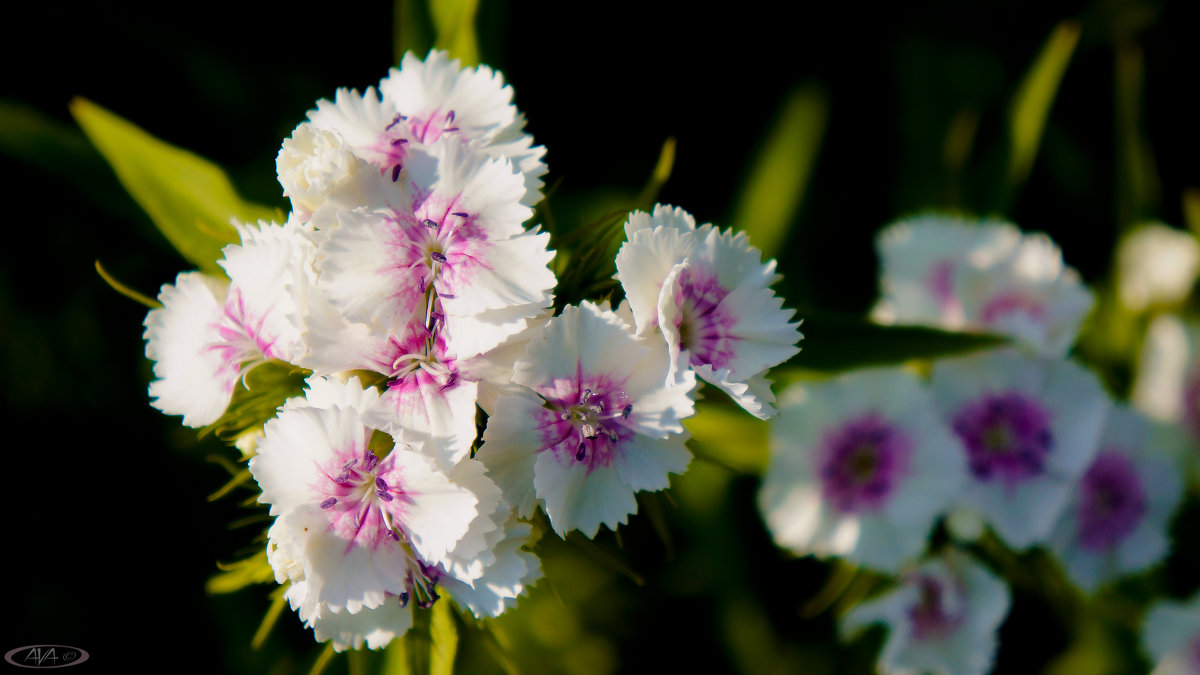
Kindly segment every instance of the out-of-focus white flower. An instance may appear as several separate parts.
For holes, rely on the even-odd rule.
[[[510,512],[479,462],[467,458],[448,473],[441,472],[434,461],[414,448],[398,445],[382,458],[370,449],[370,440],[377,431],[364,422],[364,415],[378,403],[378,391],[362,388],[356,377],[342,383],[315,376],[309,380],[308,399],[292,399],[274,420],[269,421],[249,469],[263,491],[258,501],[268,504],[276,520],[269,533],[268,558],[280,582],[291,582],[285,597],[322,640],[332,639],[337,649],[363,644],[377,648],[405,630],[411,621],[409,602],[427,608],[438,599],[437,585],[446,577],[472,588],[498,558],[492,547],[503,538],[498,534]]]
[[[1169,227],[1161,223],[1150,223],[1135,229],[1122,240],[1117,251],[1118,281],[1121,301],[1131,311],[1140,312],[1153,305],[1168,305],[1180,303],[1189,295],[1200,271],[1200,246],[1192,234]]]
[[[1022,234],[1014,225],[998,221],[973,221],[936,215],[900,222],[885,229],[878,237],[882,274],[883,299],[872,315],[877,320],[887,323],[931,325],[942,329],[993,332],[1012,336],[1039,354],[1062,355],[1073,345],[1082,323],[1093,304],[1092,294],[1083,285],[1076,271],[1064,265],[1061,252],[1044,234]]]
[[[1103,425],[1112,403],[1094,375],[1070,361],[1029,357],[1008,349],[941,361],[934,364],[932,380],[934,399],[943,419],[951,427],[968,462],[969,482],[958,503],[979,512],[1012,547],[1022,548],[1046,539],[1058,519],[1074,486],[1095,457]]]
[[[1072,579],[1089,591],[1110,580],[1148,567],[1166,555],[1168,548],[1167,528],[1169,520],[1182,497],[1182,484],[1179,467],[1187,442],[1175,427],[1153,424],[1131,409],[1117,406],[1109,413],[1101,439],[1099,452],[1078,484],[1050,539],[1050,547],[1064,563]]]
[[[263,222],[257,227],[239,227],[243,244],[225,246],[220,264],[229,275],[229,282],[196,272],[178,274],[175,285],[163,285],[158,299],[164,306],[150,311],[145,320],[146,356],[154,362],[155,378],[149,388],[153,406],[168,414],[182,414],[185,426],[200,427],[214,422],[225,412],[239,379],[256,365],[274,359],[296,364],[304,354],[299,317],[313,280],[310,266],[315,249],[304,226],[294,219],[282,226]]]
[[[1196,442],[1200,442],[1200,324],[1190,320],[1186,322],[1177,316],[1162,313],[1152,321],[1146,332],[1131,397],[1133,405],[1153,418],[1170,423],[1181,423]]]
[[[700,378],[724,390],[752,415],[765,419],[774,414],[772,394],[764,373],[798,352],[799,324],[790,322],[793,315],[768,286],[778,279],[774,260],[762,264],[759,250],[751,246],[745,233],[721,232],[710,223],[697,228],[691,215],[678,208],[657,204],[652,214],[633,212],[625,226],[627,237],[616,258],[617,276],[624,289],[639,337],[660,331],[667,343],[673,370],[680,354],[684,354],[683,366],[689,366]]]
[[[889,632],[877,665],[882,673],[911,675],[934,673],[941,675],[982,675],[991,669],[997,645],[997,632],[1009,610],[1011,599],[1007,586],[983,567],[963,554],[949,553],[942,559],[931,560],[904,576],[899,587],[879,598],[857,606],[843,618],[840,628],[843,635],[850,635],[874,623],[885,623]]]
[[[784,396],[770,433],[771,457],[758,503],[776,542],[798,554],[842,555],[860,565],[895,573],[922,552],[934,521],[960,492],[966,480],[966,468],[961,452],[934,410],[932,400],[915,375],[899,368],[861,371],[826,382],[793,386]]]
[[[689,372],[669,381],[666,346],[659,341],[641,342],[631,333],[631,328],[609,309],[586,302],[566,308],[529,341],[525,355],[517,361],[513,381],[529,390],[526,394],[499,397],[476,457],[488,466],[489,473],[522,517],[531,515],[536,501],[541,501],[555,531],[562,535],[575,528],[590,538],[602,524],[614,529],[636,510],[635,491],[666,489],[669,473],[682,473],[690,461],[681,420],[695,412],[689,395],[696,383]]]
[[[1157,603],[1149,609],[1144,620],[1141,635],[1142,646],[1154,665],[1153,675],[1191,675],[1200,671],[1200,594],[1184,602],[1165,600]]]

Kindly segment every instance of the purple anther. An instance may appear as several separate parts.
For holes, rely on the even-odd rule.
[[[337,498],[331,497],[322,502],[319,506],[323,509],[329,509],[337,503]]]
[[[441,263],[447,263],[447,258],[443,253],[436,251],[430,252],[430,257],[435,261]]]
[[[382,500],[386,502],[390,502],[394,499],[390,493],[383,490],[377,490],[376,495]]]
[[[585,388],[582,393],[580,397],[580,403],[586,403],[593,395],[593,391],[589,388]]]
[[[607,428],[606,431],[610,441],[614,443],[618,442],[619,438],[617,432],[611,428]]]
[[[390,144],[394,147],[402,145],[408,143],[407,139],[399,138],[391,141]]]
[[[578,448],[575,458],[578,461],[583,461],[586,456],[586,447],[585,442],[581,441]]]
[[[447,115],[445,119],[446,123],[449,124],[453,123],[456,115],[454,110],[450,110]]]
[[[457,378],[457,371],[452,371],[449,376],[446,382],[440,387],[440,391],[444,391],[452,387],[456,384]]]
[[[386,481],[381,477],[376,477],[375,483],[378,488],[382,490],[388,490],[389,487]]]
[[[443,132],[455,132],[459,131],[459,127],[448,127],[443,129]]]
[[[570,418],[570,414],[565,411],[560,414],[560,420],[566,421]]]
[[[350,480],[350,476],[348,471],[343,471],[335,477],[334,476],[333,482],[341,484],[346,483]]]
[[[407,592],[401,592],[398,596],[399,605],[402,609],[407,607],[410,599],[410,594]]]
[[[437,222],[431,219],[424,219],[423,224],[427,227],[432,229],[436,229],[440,226]]]
[[[439,296],[444,299],[452,299],[456,298],[456,296],[452,294],[446,293],[439,293]]]
[[[467,218],[469,217],[468,213],[464,212],[454,212],[450,215],[453,215],[462,218]]]
[[[402,169],[402,165],[398,163],[393,167],[392,172],[392,181],[394,182],[398,181],[399,176]]]
[[[387,131],[398,124],[403,120],[407,118],[400,114],[396,114],[390,123],[385,127],[385,131]]]
[[[630,416],[632,412],[633,408],[632,404],[627,404],[623,409],[621,414],[622,418],[627,420]]]
[[[426,280],[423,275],[419,284],[420,289],[420,293],[425,293],[427,286]]]
[[[444,316],[442,313],[435,311],[430,311],[430,317],[435,320],[440,320],[438,321],[444,320]]]
[[[352,467],[356,464],[358,460],[356,459],[351,459],[344,464],[342,468],[344,469],[348,469]]]
[[[364,462],[364,470],[368,472],[372,471],[378,465],[379,461],[378,456],[372,454],[367,456]]]

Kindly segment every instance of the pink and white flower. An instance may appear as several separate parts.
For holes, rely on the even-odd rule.
[[[1105,419],[1112,404],[1095,375],[1070,361],[1029,357],[1009,349],[935,362],[932,380],[934,399],[945,423],[952,429],[968,465],[969,481],[958,502],[983,516],[1012,547],[1023,548],[1046,539],[1065,506],[1070,493],[1095,456]]]
[[[1116,254],[1119,298],[1126,308],[1134,312],[1142,312],[1154,306],[1177,305],[1189,296],[1200,272],[1200,244],[1190,232],[1174,229],[1162,223],[1145,223],[1125,236],[1120,243]]]
[[[268,422],[249,469],[263,491],[259,501],[270,505],[270,514],[277,518],[269,533],[268,556],[278,580],[291,582],[285,596],[303,620],[315,628],[319,639],[333,638],[336,646],[382,646],[390,637],[403,633],[411,619],[411,604],[427,608],[439,599],[438,582],[450,576],[471,587],[497,559],[491,548],[509,511],[480,463],[466,459],[447,474],[439,470],[436,463],[417,449],[399,444],[382,457],[372,450],[371,439],[377,432],[363,418],[378,402],[378,392],[362,388],[355,377],[344,384],[315,376],[309,380],[308,398],[290,401],[275,419]]]
[[[751,246],[745,233],[722,232],[709,223],[697,228],[691,215],[680,209],[658,204],[652,214],[634,211],[625,226],[627,239],[616,256],[617,276],[623,286],[639,337],[659,332],[666,341],[672,365],[670,375],[675,377],[677,360],[705,381],[722,389],[750,413],[764,419],[774,414],[772,396],[765,371],[798,353],[799,324],[790,322],[794,312],[783,308],[782,301],[768,286],[778,279],[773,260],[763,264],[760,252]]]
[[[842,620],[840,628],[843,635],[851,635],[873,623],[884,623],[890,632],[876,664],[881,673],[935,673],[961,675],[982,675],[990,671],[997,646],[997,632],[1009,610],[1011,599],[1008,587],[983,567],[963,554],[951,552],[942,558],[929,561],[904,576],[899,587],[881,597],[855,607]]]
[[[960,451],[935,412],[931,398],[915,375],[902,369],[862,370],[830,381],[794,386],[785,394],[770,432],[771,457],[758,503],[777,544],[798,554],[841,555],[860,565],[895,573],[922,552],[933,524],[957,496],[966,482],[966,468]]]
[[[1175,315],[1162,314],[1154,318],[1147,328],[1131,397],[1133,405],[1153,418],[1164,422],[1181,424],[1195,443],[1200,443],[1200,325],[1193,320],[1184,320]]]
[[[526,394],[499,397],[477,454],[522,518],[532,515],[535,503],[541,501],[555,531],[562,536],[574,528],[590,538],[602,524],[613,529],[637,509],[634,492],[667,488],[669,473],[682,473],[690,461],[681,420],[695,412],[689,394],[695,386],[694,376],[686,372],[677,380],[667,380],[668,361],[665,344],[640,342],[626,324],[609,309],[586,302],[568,307],[530,340],[524,356],[517,361],[513,381],[529,390]]]
[[[1101,584],[1127,574],[1143,570],[1164,557],[1169,547],[1167,532],[1168,523],[1182,497],[1183,488],[1179,467],[1188,443],[1175,427],[1154,424],[1129,408],[1116,406],[1108,416],[1100,443],[1100,450],[1077,486],[1050,540],[1050,547],[1063,562],[1072,579],[1086,590],[1091,591]]]
[[[285,225],[265,224],[240,228],[243,244],[226,246],[220,264],[229,275],[229,281],[194,272],[180,273],[174,285],[163,285],[158,299],[164,306],[150,311],[145,320],[146,356],[154,362],[155,378],[149,389],[153,406],[168,414],[182,414],[186,426],[201,427],[216,421],[225,411],[240,377],[257,365],[273,359],[295,364],[304,355],[299,316],[314,278],[310,267],[315,249],[304,226],[292,219]]]

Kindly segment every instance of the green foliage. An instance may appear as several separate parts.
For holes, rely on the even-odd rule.
[[[448,599],[436,602],[429,610],[413,608],[413,625],[400,640],[394,640],[386,649],[384,662],[380,670],[381,675],[452,675],[459,639],[457,621]]]
[[[766,135],[758,155],[752,164],[753,168],[742,190],[732,223],[749,234],[751,243],[762,251],[765,258],[773,258],[779,254],[802,201],[824,134],[828,116],[829,103],[825,92],[813,85],[794,90],[785,102],[774,125]]]
[[[236,233],[230,222],[233,218],[249,223],[262,219],[278,219],[282,215],[277,210],[247,202],[239,196],[223,170],[208,160],[159,140],[128,121],[85,99],[77,98],[71,102],[71,111],[89,139],[110,165],[120,182],[174,247],[188,260],[205,272],[223,276],[223,271],[216,263],[221,257],[222,247],[237,240]]]
[[[252,556],[236,562],[228,564],[216,563],[221,572],[210,578],[206,584],[206,591],[211,594],[225,594],[238,591],[252,584],[269,583],[275,580],[274,573],[267,560],[265,545],[261,550]]]
[[[225,413],[216,421],[201,430],[201,436],[212,433],[224,439],[232,439],[249,430],[258,428],[274,417],[277,409],[287,398],[302,394],[304,380],[311,372],[280,361],[271,361],[262,364],[249,371],[235,390],[230,404]]]
[[[1063,76],[1080,37],[1081,28],[1076,21],[1064,21],[1056,26],[1020,84],[1010,104],[1008,119],[1010,148],[1008,166],[1008,177],[1011,185],[1018,185],[1026,179],[1033,165],[1043,134],[1050,109],[1056,97]]]
[[[766,469],[768,457],[767,434],[767,423],[751,416],[741,409],[723,402],[706,400],[698,403],[696,415],[682,421],[691,436],[689,445],[698,458],[720,464],[742,473],[760,474]],[[708,389],[711,398],[722,397],[723,393]]]
[[[475,23],[479,0],[396,0],[394,4],[393,29],[395,52],[395,63],[399,63],[405,53],[410,51],[422,57],[432,48],[446,50],[452,59],[457,57],[465,67],[475,66],[481,62]]]

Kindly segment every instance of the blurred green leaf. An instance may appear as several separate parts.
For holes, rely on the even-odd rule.
[[[311,372],[280,361],[271,361],[257,366],[247,373],[235,390],[230,404],[225,413],[216,421],[200,430],[201,437],[213,432],[223,439],[234,438],[249,429],[261,426],[274,417],[277,409],[287,398],[302,394],[304,380]]]
[[[98,259],[95,262],[95,268],[97,272],[108,285],[120,294],[151,309],[159,308],[163,307],[160,302],[133,289],[111,276],[103,267]]]
[[[739,198],[732,224],[748,233],[751,243],[762,251],[765,258],[773,258],[778,254],[798,211],[824,135],[828,114],[828,101],[825,92],[814,85],[794,90],[786,100],[774,125],[766,136]]]
[[[673,137],[669,137],[664,142],[658,159],[650,177],[637,199],[637,209],[648,211],[652,209],[662,188],[672,173],[676,154],[676,141]]]
[[[395,0],[393,10],[394,63],[399,65],[405,53],[410,51],[423,58],[433,46],[433,29],[427,0]]]
[[[1200,189],[1196,188],[1188,188],[1185,192],[1183,198],[1183,212],[1186,223],[1186,225],[1193,234],[1200,238]]]
[[[206,591],[210,594],[223,594],[235,592],[253,584],[273,582],[275,580],[274,573],[268,562],[264,546],[261,551],[248,558],[230,564],[216,563],[221,572],[210,578],[206,584]]]
[[[474,24],[479,0],[430,0],[429,9],[437,36],[434,47],[448,51],[451,58],[461,59],[464,67],[476,66],[480,60],[478,42]]]
[[[220,259],[222,246],[238,240],[230,221],[235,218],[247,222],[281,217],[277,210],[245,201],[238,194],[222,169],[205,159],[157,139],[126,120],[85,99],[77,98],[71,102],[71,111],[87,136],[111,166],[120,182],[177,250],[188,260],[206,272],[223,276],[224,272],[215,262]]]
[[[1056,26],[1018,87],[1010,105],[1008,122],[1010,145],[1008,168],[1008,179],[1011,186],[1020,185],[1027,178],[1036,157],[1047,119],[1061,83],[1062,78],[1080,37],[1080,24],[1075,21],[1064,21]]]
[[[878,325],[857,317],[824,313],[806,316],[803,325],[804,338],[801,344],[802,351],[786,363],[789,368],[826,372],[833,372],[863,367],[897,364],[916,359],[928,359],[954,355],[999,346],[1008,342],[1007,338],[991,334],[950,332],[919,326]],[[787,377],[786,373],[776,371],[771,377]]]
[[[281,585],[271,593],[272,602],[263,618],[251,641],[252,648],[256,649],[260,648],[267,638],[282,612],[286,603],[284,595],[287,589],[287,585]]]
[[[430,675],[453,675],[453,667],[458,646],[458,633],[450,602],[445,600],[435,603],[431,610],[432,615],[430,628],[431,644]]]
[[[1122,44],[1116,50],[1114,81],[1114,119],[1116,135],[1115,151],[1117,172],[1115,187],[1116,224],[1120,230],[1129,229],[1153,213],[1159,200],[1160,187],[1150,146],[1142,130],[1143,91],[1145,84],[1145,67],[1143,53],[1138,45]]]
[[[698,457],[716,462],[743,473],[760,474],[765,470],[768,458],[767,423],[748,414],[742,409],[719,402],[700,401],[697,405],[697,411],[695,415],[682,421],[691,436],[690,445]],[[724,396],[715,390],[710,390],[713,396]]]

